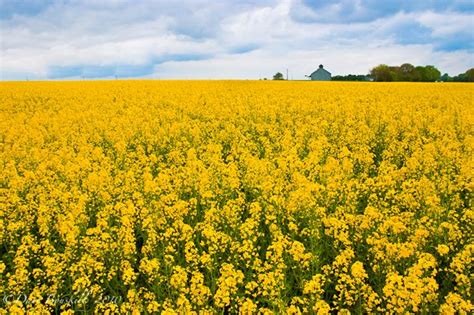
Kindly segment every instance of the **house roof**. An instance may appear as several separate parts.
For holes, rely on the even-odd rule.
[[[329,74],[330,76],[331,74],[331,73],[323,68],[318,68],[318,69],[314,71],[309,75],[310,77],[314,75],[313,74],[317,73],[318,72],[324,72]]]

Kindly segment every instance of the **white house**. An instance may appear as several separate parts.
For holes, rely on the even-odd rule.
[[[316,70],[308,76],[306,76],[312,79],[310,80],[319,81],[330,81],[331,79],[331,73],[323,68],[323,67],[322,63],[317,70]]]

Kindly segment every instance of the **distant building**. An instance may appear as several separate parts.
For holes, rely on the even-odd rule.
[[[331,79],[331,73],[324,69],[323,66],[324,65],[319,65],[319,68],[310,75],[308,76],[311,80],[318,81],[330,81]]]

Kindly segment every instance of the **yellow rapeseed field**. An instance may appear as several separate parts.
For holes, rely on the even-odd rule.
[[[34,82],[0,83],[0,313],[81,313],[246,314],[316,314],[417,313],[472,314],[473,266],[474,85],[437,83],[337,83],[238,81],[104,81],[100,82]]]

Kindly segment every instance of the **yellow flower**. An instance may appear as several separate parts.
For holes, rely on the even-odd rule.
[[[368,277],[366,272],[361,262],[357,261],[351,267],[351,273],[354,278],[360,279],[362,280]]]
[[[324,300],[320,300],[318,301],[317,301],[313,308],[313,311],[318,315],[323,315],[330,314],[331,308]]]
[[[229,264],[224,264],[221,269],[221,275],[218,280],[218,288],[214,296],[215,301],[217,306],[222,308],[230,304],[233,296],[238,290],[240,285],[243,281],[244,277],[243,273],[239,270],[235,270],[233,265]]]
[[[471,314],[474,309],[472,302],[468,300],[464,300],[459,294],[450,292],[445,299],[445,303],[441,305],[440,309],[440,313],[444,315],[452,314],[456,313],[466,315]]]
[[[287,82],[114,80],[91,82],[0,82],[0,294],[6,302],[0,305],[0,314],[70,312],[117,314],[163,313],[168,314],[198,314],[233,313],[250,314],[413,313],[472,314],[472,270],[474,251],[471,232],[474,215],[471,203],[474,111],[472,86],[465,84],[391,83]],[[51,299],[44,302],[45,297],[82,297],[86,298],[80,303],[56,307]]]
[[[6,267],[4,263],[2,262],[0,262],[0,274],[1,274],[5,271]]]
[[[449,247],[445,245],[438,245],[437,248],[438,253],[443,256],[447,254],[448,254],[449,250]]]
[[[252,300],[247,298],[242,303],[239,310],[239,314],[246,315],[251,315],[256,313],[257,311],[257,306]]]
[[[173,273],[170,279],[170,285],[175,289],[181,292],[186,292],[187,290],[187,273],[185,269],[180,266],[175,266],[174,269]]]

